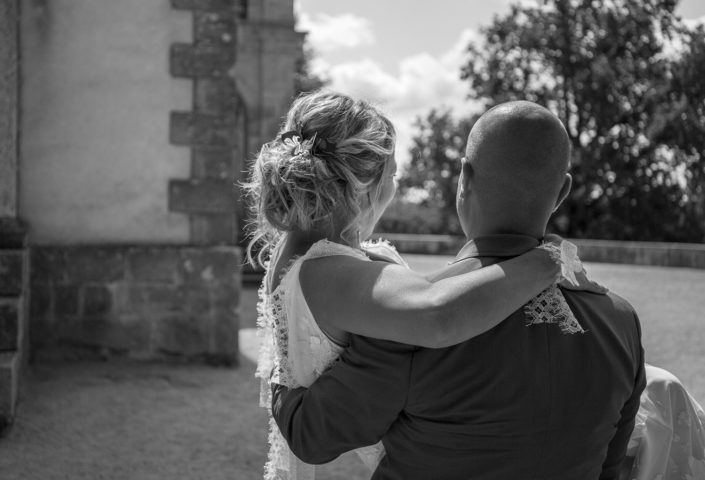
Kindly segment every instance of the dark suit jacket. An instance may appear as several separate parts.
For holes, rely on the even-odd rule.
[[[616,295],[563,290],[566,300],[586,333],[566,335],[554,324],[527,325],[522,308],[499,325],[474,339],[449,348],[427,349],[352,335],[349,346],[336,364],[308,389],[274,388],[273,414],[294,453],[308,463],[327,463],[346,451],[382,440],[387,452],[372,479],[484,479],[528,480],[615,479],[631,433],[645,380],[639,321],[631,305]],[[498,236],[478,239],[465,246],[444,276],[453,274],[461,262],[475,262],[477,268],[520,253],[537,244],[528,237]]]

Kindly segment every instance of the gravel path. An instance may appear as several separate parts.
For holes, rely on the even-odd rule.
[[[7,480],[248,480],[261,479],[266,453],[266,420],[264,411],[257,406],[258,386],[253,377],[254,365],[245,358],[240,369],[232,370],[193,365],[144,363],[116,359],[101,363],[62,363],[36,366],[24,391],[15,424],[0,442],[0,479]],[[339,480],[368,478],[356,458],[346,458],[321,470],[320,479]]]

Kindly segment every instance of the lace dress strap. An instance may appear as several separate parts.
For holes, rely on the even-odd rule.
[[[301,262],[310,259],[339,255],[344,255],[356,257],[365,260],[369,260],[369,259],[362,250],[338,243],[332,242],[326,239],[322,239],[314,243],[304,255],[300,259]]]

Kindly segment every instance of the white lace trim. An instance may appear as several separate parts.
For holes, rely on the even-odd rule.
[[[294,387],[293,375],[288,356],[288,327],[286,318],[283,314],[284,308],[283,295],[279,286],[271,293],[267,293],[268,286],[271,285],[272,275],[270,268],[277,260],[280,248],[283,243],[283,238],[275,248],[269,262],[265,266],[267,272],[258,291],[257,318],[257,335],[260,340],[257,369],[254,375],[260,379],[260,392],[259,405],[268,410],[269,424],[268,441],[269,445],[268,460],[264,467],[264,480],[273,480],[294,479],[289,476],[290,451],[271,414],[271,381],[289,387]],[[282,275],[286,275],[286,268]]]
[[[586,333],[575,317],[558,286],[554,284],[532,299],[524,308],[524,312],[527,318],[527,326],[542,324],[557,324],[563,334]],[[583,270],[583,266],[577,255],[577,246],[565,240],[561,242],[560,248],[550,243],[544,243],[539,247],[550,252],[553,259],[561,265],[561,276],[575,285],[579,285],[574,274]]]
[[[557,285],[552,285],[530,301],[524,308],[524,312],[527,318],[527,326],[542,324],[557,324],[563,334],[585,333],[585,331],[578,322]]]

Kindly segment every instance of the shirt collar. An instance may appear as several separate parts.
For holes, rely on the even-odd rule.
[[[465,244],[451,264],[468,258],[487,257],[512,257],[520,255],[533,248],[537,247],[540,243],[538,239],[529,236],[516,234],[497,234],[483,236],[472,239]]]

